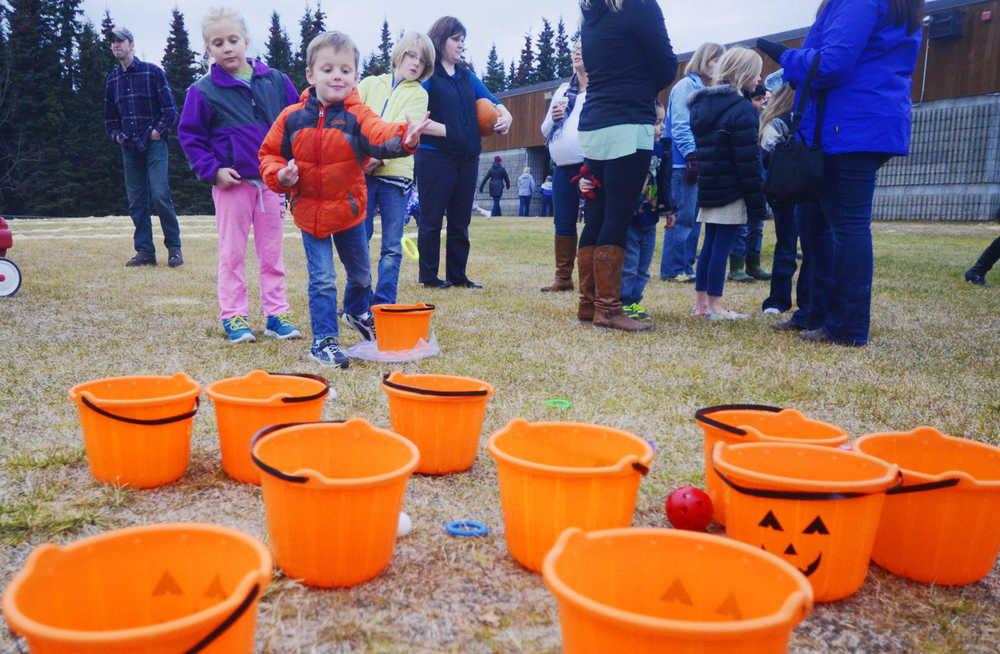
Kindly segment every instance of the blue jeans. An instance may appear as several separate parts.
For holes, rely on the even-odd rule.
[[[774,216],[774,225],[776,238],[770,284],[770,294],[762,305],[762,309],[775,308],[783,313],[792,307],[792,281],[797,267],[796,254],[798,235],[796,223],[796,206],[790,203],[771,203]],[[804,289],[803,277],[800,273],[797,295],[800,306],[808,291]]]
[[[378,278],[370,302],[372,304],[396,304],[399,274],[402,258],[402,239],[405,215],[409,193],[398,186],[380,180],[376,177],[368,176],[366,180],[367,186],[367,198],[366,233],[369,244],[374,232],[374,216],[377,210],[381,217],[381,246],[378,267]]]
[[[693,262],[695,258],[697,243],[700,233],[700,224],[696,222],[698,186],[685,183],[685,168],[674,168],[672,172],[671,185],[672,200],[676,207],[676,222],[673,228],[664,231],[659,275],[662,280],[684,274],[693,274]]]
[[[500,202],[501,198],[498,196],[492,198],[493,202],[491,214],[493,217],[502,215],[501,207]]]
[[[748,222],[748,223],[740,226],[736,240],[734,242],[731,254],[739,256],[745,256],[748,254],[760,254],[762,246],[763,221]]]
[[[553,175],[554,228],[556,236],[577,236],[577,225],[580,199],[578,185],[569,181],[578,174],[583,162],[564,166],[556,166]]]
[[[541,211],[542,216],[549,216],[553,215],[553,197],[551,193],[547,195],[543,193],[541,198],[541,202],[542,206]]]
[[[621,299],[623,307],[641,301],[644,290],[650,278],[649,270],[654,252],[656,239],[656,223],[649,225],[631,225],[627,230],[621,288]]]
[[[738,232],[739,225],[729,225],[709,223],[705,227],[705,236],[701,252],[698,258],[695,287],[696,291],[707,291],[708,296],[721,297],[723,293],[728,259]]]
[[[324,238],[317,238],[302,230],[302,235],[308,274],[308,302],[314,344],[328,336],[339,337],[336,277],[333,254],[333,246],[337,248],[337,253],[345,269],[347,279],[344,297],[344,312],[358,317],[369,310],[371,293],[371,279],[368,246],[364,222],[353,227]]]
[[[795,212],[803,256],[799,272],[799,281],[796,301],[799,308],[793,315],[791,319],[794,324],[806,329],[815,329],[824,325],[826,318],[827,304],[832,283],[832,236],[817,204],[797,205]],[[801,290],[808,290],[804,296]]]
[[[134,236],[134,249],[139,253],[155,255],[151,219],[151,210],[159,216],[165,245],[168,249],[177,249],[181,247],[179,224],[172,201],[168,181],[168,155],[167,140],[163,139],[149,141],[147,150],[141,152],[122,147],[124,176],[127,195],[129,212],[135,227]]]
[[[518,215],[521,217],[526,217],[529,215],[530,207],[531,196],[519,196],[519,211]]]

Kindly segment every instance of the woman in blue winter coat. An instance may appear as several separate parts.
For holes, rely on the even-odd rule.
[[[584,65],[588,75],[587,97],[582,109],[579,125],[579,137],[588,174],[597,186],[584,206],[585,226],[580,235],[578,255],[580,294],[578,318],[592,321],[595,326],[642,332],[652,328],[652,323],[632,320],[621,309],[621,285],[627,229],[649,166],[654,144],[655,102],[658,92],[673,82],[678,62],[671,48],[661,10],[655,0],[580,0],[583,17],[581,32]]]
[[[784,66],[784,79],[796,87],[799,96],[813,60],[820,57],[808,108],[804,109],[799,136],[812,146],[817,120],[817,105],[813,98],[824,104],[820,126],[821,144],[824,155],[824,180],[818,203],[809,207],[803,221],[801,237],[804,256],[812,259],[810,304],[796,312],[790,320],[773,325],[776,329],[798,330],[803,340],[861,346],[869,341],[873,254],[871,230],[871,213],[877,170],[893,155],[908,155],[911,124],[911,80],[922,38],[923,0],[822,0],[813,25],[800,48],[792,49],[760,39],[757,46]]]
[[[716,65],[724,50],[723,46],[715,43],[704,43],[697,48],[685,69],[685,75],[671,89],[667,110],[666,124],[672,143],[672,164],[671,187],[672,200],[677,209],[675,225],[664,232],[660,269],[660,280],[695,282],[694,265],[700,233],[700,224],[696,222],[698,189],[697,185],[698,173],[695,139],[690,127],[690,117],[687,101],[694,92],[711,84]]]

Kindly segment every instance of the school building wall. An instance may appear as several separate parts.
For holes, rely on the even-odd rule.
[[[924,40],[912,78],[913,124],[910,156],[893,158],[880,172],[873,207],[874,220],[917,220],[984,221],[992,219],[1000,207],[1000,63],[1000,1],[939,0],[926,3],[925,14],[941,25],[961,25],[960,36],[929,39],[933,25],[924,29]],[[512,179],[512,189],[504,194],[501,204],[505,215],[517,215],[518,200],[513,182],[526,165],[530,167],[538,185],[551,165],[540,127],[553,92],[561,82],[552,81],[497,94],[516,118],[509,134],[484,137],[479,181],[498,153]],[[764,37],[792,47],[800,47],[808,27]],[[693,53],[680,53],[677,80],[684,76],[683,70]],[[777,64],[762,54],[765,76],[778,68]],[[479,204],[488,210],[492,203],[488,193],[476,194]],[[540,215],[541,199],[536,193],[532,201],[532,215]],[[753,47],[757,38],[730,44]],[[669,88],[659,95],[666,104]]]

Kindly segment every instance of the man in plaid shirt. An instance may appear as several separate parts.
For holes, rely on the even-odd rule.
[[[116,26],[112,32],[112,52],[119,64],[107,76],[104,115],[106,132],[122,149],[125,181],[130,215],[135,225],[134,244],[136,255],[127,262],[126,266],[156,265],[151,220],[151,208],[159,215],[170,268],[183,265],[178,221],[172,202],[168,182],[168,164],[167,133],[176,124],[178,115],[174,99],[163,70],[153,64],[141,61],[134,56],[134,40],[130,30]]]

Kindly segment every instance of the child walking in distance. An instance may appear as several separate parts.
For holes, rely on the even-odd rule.
[[[266,184],[277,193],[289,193],[294,222],[301,230],[308,271],[308,298],[313,339],[309,357],[319,364],[347,368],[350,362],[339,346],[336,276],[333,258],[334,245],[344,267],[347,279],[344,298],[344,319],[369,340],[374,338],[374,324],[370,308],[371,280],[368,244],[365,226],[367,191],[362,164],[366,157],[386,159],[412,155],[429,122],[426,115],[416,123],[406,114],[406,123],[386,123],[362,102],[357,92],[359,51],[350,36],[333,30],[317,35],[308,45],[306,77],[311,86],[302,94],[301,101],[285,109],[275,120],[260,149],[260,172]]]
[[[210,72],[188,89],[178,129],[179,140],[192,168],[200,178],[211,183],[219,238],[217,291],[222,324],[230,343],[253,342],[256,338],[248,323],[249,305],[245,274],[245,257],[251,227],[258,258],[262,308],[267,316],[265,335],[280,339],[302,338],[302,333],[291,321],[287,299],[282,249],[284,208],[283,198],[265,186],[260,177],[257,150],[271,124],[281,111],[298,100],[294,86],[284,74],[245,56],[249,42],[245,20],[236,10],[225,8],[212,8],[201,23],[206,50],[214,59]]]

